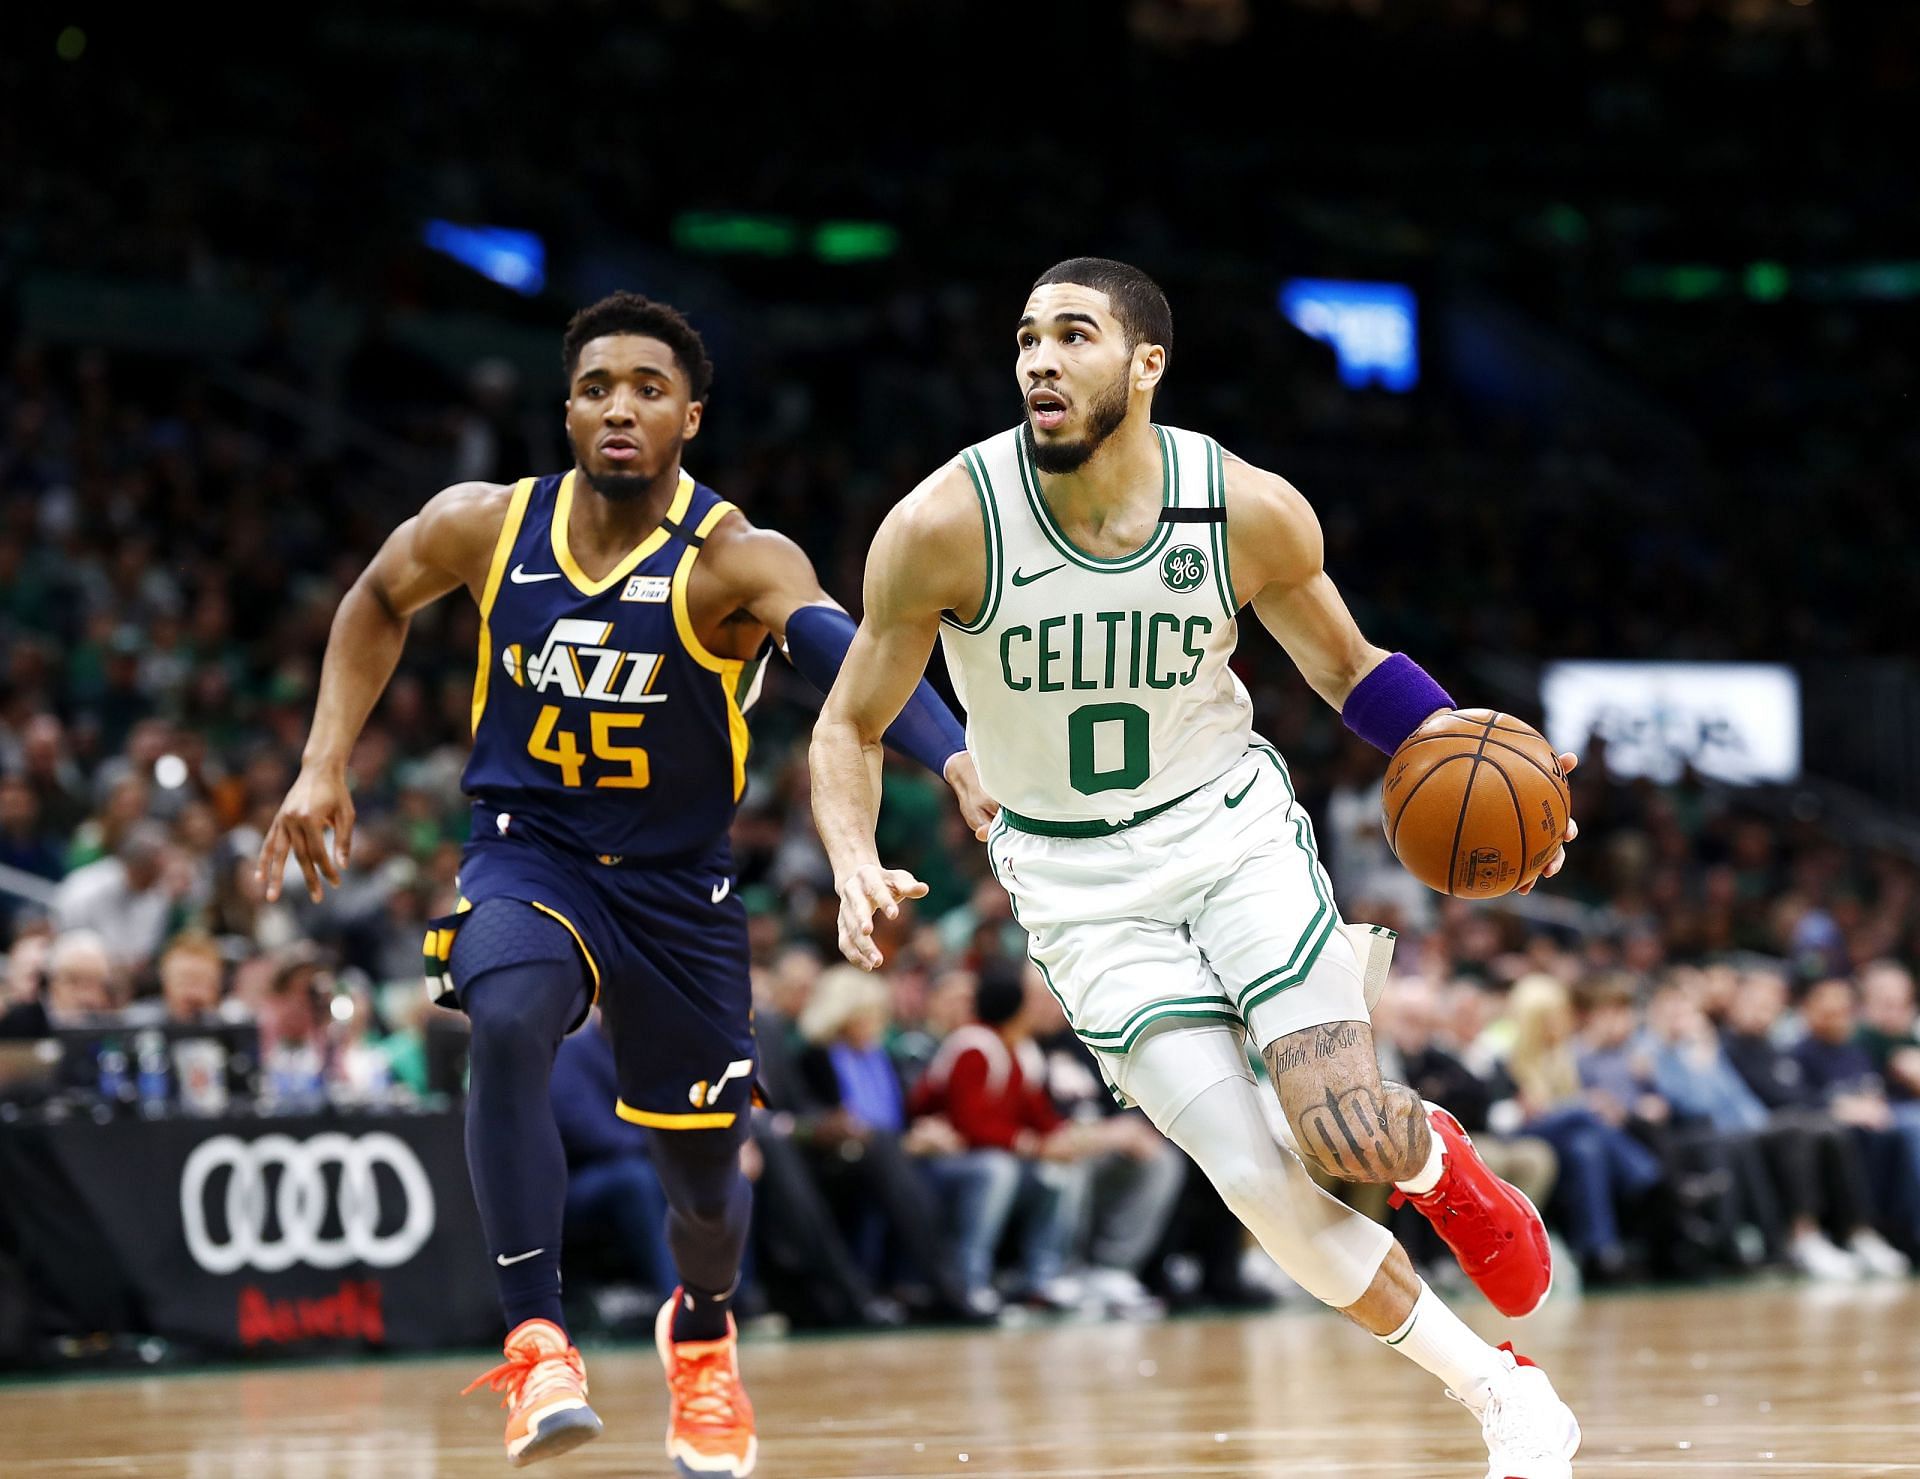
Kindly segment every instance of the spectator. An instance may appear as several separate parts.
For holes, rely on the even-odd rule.
[[[1888,1211],[1911,1242],[1920,1229],[1920,1124],[1902,1124],[1895,1114],[1868,1050],[1855,1040],[1857,1004],[1853,982],[1841,977],[1829,977],[1810,986],[1800,1006],[1807,1033],[1793,1050],[1809,1085],[1821,1095],[1830,1113],[1853,1128],[1866,1154],[1871,1178],[1891,1191]]]
[[[1374,1012],[1374,1032],[1384,1077],[1406,1084],[1424,1099],[1444,1106],[1474,1139],[1477,1152],[1497,1174],[1521,1190],[1538,1208],[1549,1205],[1559,1165],[1549,1142],[1533,1135],[1499,1135],[1488,1122],[1494,1098],[1494,1087],[1437,1042],[1443,1004],[1441,991],[1425,976],[1395,977]],[[1420,1241],[1427,1260],[1442,1268],[1450,1261],[1435,1238]],[[1404,1219],[1404,1232],[1420,1239],[1425,1219]]]
[[[917,1115],[938,1115],[952,1124],[966,1148],[959,1153],[932,1157],[922,1163],[948,1205],[965,1286],[975,1307],[993,1304],[993,1256],[1009,1220],[1023,1223],[1022,1294],[1040,1303],[1073,1303],[1073,1294],[1060,1286],[1085,1166],[1080,1164],[1088,1139],[1065,1120],[1046,1096],[1044,1057],[1032,1038],[1021,964],[997,959],[982,967],[975,997],[975,1022],[949,1035],[914,1091],[912,1106]]]
[[[1695,1133],[1712,1137],[1713,1149],[1733,1174],[1741,1208],[1763,1236],[1767,1252],[1817,1279],[1848,1281],[1860,1275],[1861,1264],[1824,1236],[1816,1216],[1821,1199],[1804,1131],[1789,1123],[1774,1124],[1766,1107],[1734,1067],[1712,1025],[1685,987],[1668,983],[1657,992],[1649,1010],[1655,1083],[1678,1115],[1700,1127]]]
[[[946,1119],[924,1115],[908,1126],[905,1091],[882,1041],[888,1025],[890,995],[887,980],[842,963],[821,973],[797,1025],[806,1046],[798,1062],[811,1121],[807,1137],[817,1171],[832,1191],[843,1187],[852,1194],[841,1199],[859,1210],[878,1214],[875,1230],[887,1233],[930,1288],[940,1313],[966,1314],[974,1303],[941,1234],[937,1203],[913,1158],[959,1153],[966,1145]],[[876,1275],[883,1260],[879,1249],[866,1261],[869,1275]]]
[[[1106,1084],[1094,1055],[1070,1028],[1058,1000],[1050,993],[1038,968],[1029,961],[1025,971],[1027,1002],[1036,1041],[1044,1053],[1048,1096],[1066,1117],[1099,1137],[1089,1163],[1085,1208],[1078,1221],[1084,1228],[1083,1306],[1121,1317],[1150,1319],[1165,1308],[1147,1289],[1141,1277],[1168,1230],[1189,1180],[1190,1161],[1137,1110],[1121,1108]]]
[[[71,837],[90,812],[85,782],[68,743],[66,732],[59,719],[49,712],[34,715],[21,730],[19,771],[37,799],[40,822],[57,837]]]
[[[164,827],[145,820],[131,827],[115,854],[80,868],[63,880],[54,906],[60,929],[88,929],[100,936],[113,960],[117,976],[124,983],[151,961],[165,938],[173,907],[187,881],[172,854]]]
[[[319,952],[307,944],[287,948],[274,963],[258,1013],[262,1069],[262,1097],[268,1106],[277,1110],[311,1110],[323,1106],[338,1070],[331,1033],[332,978],[321,966]]]
[[[754,1114],[750,1135],[763,1165],[756,1190],[755,1238],[768,1290],[785,1296],[784,1306],[809,1324],[882,1327],[900,1324],[904,1313],[900,1303],[880,1294],[848,1244],[817,1172],[822,1147],[839,1143],[833,1132],[835,1119],[810,1097],[796,1049],[798,1016],[805,1011],[822,972],[819,953],[809,945],[791,945],[754,972],[758,1052],[757,1079],[769,1107]],[[930,1310],[938,1301],[930,1292],[925,1300]]]
[[[67,930],[54,940],[46,956],[44,985],[36,997],[19,1000],[0,1017],[0,1038],[45,1037],[58,1028],[83,1025],[113,1008],[111,988],[112,962],[101,938],[87,930]]]
[[[0,865],[42,878],[58,880],[62,872],[60,852],[52,840],[56,834],[42,822],[40,800],[23,775],[9,774],[0,777]],[[10,916],[0,916],[0,923]]]
[[[1331,875],[1347,913],[1371,920],[1387,917],[1402,928],[1429,927],[1435,914],[1435,894],[1417,881],[1394,857],[1383,830],[1377,753],[1351,733],[1342,736],[1334,761],[1333,783],[1326,801],[1324,834]]]
[[[19,930],[14,939],[6,957],[4,979],[0,981],[0,1017],[14,1006],[39,1001],[42,992],[47,958],[53,939],[50,923],[43,918],[38,928]]]
[[[1663,1179],[1658,1158],[1617,1123],[1601,1116],[1583,1097],[1573,1048],[1574,1024],[1568,989],[1555,977],[1535,973],[1516,982],[1509,997],[1515,1041],[1503,1068],[1513,1087],[1519,1127],[1552,1145],[1560,1167],[1555,1200],[1587,1279],[1598,1282],[1618,1280],[1629,1271],[1621,1225],[1621,1212],[1645,1200]]]
[[[225,963],[217,946],[204,933],[178,935],[162,954],[159,965],[160,997],[134,1003],[122,1015],[128,1025],[144,1026],[165,1024],[179,1026],[201,1025],[218,1018],[222,999]]]
[[[1876,1229],[1884,1199],[1876,1196],[1855,1132],[1828,1112],[1818,1091],[1810,1084],[1799,1060],[1776,1040],[1786,1015],[1788,993],[1784,974],[1771,969],[1745,971],[1732,997],[1722,1041],[1724,1051],[1749,1088],[1769,1108],[1770,1124],[1797,1130],[1799,1139],[1782,1142],[1804,1162],[1785,1173],[1818,1191],[1817,1213],[1829,1238],[1844,1245],[1867,1272],[1892,1274],[1900,1271],[1906,1261]],[[1895,1231],[1897,1241],[1911,1243],[1912,1237]]]
[[[1920,1117],[1920,1024],[1916,1023],[1915,983],[1912,973],[1895,961],[1882,959],[1866,966],[1860,971],[1861,1019],[1856,1035],[1881,1076],[1897,1116],[1903,1120]]]
[[[1664,1124],[1670,1117],[1670,1104],[1654,1083],[1655,1064],[1649,1043],[1640,1040],[1635,988],[1630,978],[1618,974],[1597,976],[1584,983],[1579,994],[1584,1012],[1580,1030],[1579,1070],[1588,1103],[1605,1121],[1650,1129]]]

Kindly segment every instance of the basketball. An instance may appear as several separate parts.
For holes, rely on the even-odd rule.
[[[1484,709],[1448,710],[1431,716],[1400,745],[1389,766],[1382,790],[1383,820],[1390,847],[1409,872],[1434,890],[1460,898],[1487,899],[1505,895],[1535,879],[1565,839],[1570,813],[1570,796],[1551,745],[1537,730],[1510,715]]]

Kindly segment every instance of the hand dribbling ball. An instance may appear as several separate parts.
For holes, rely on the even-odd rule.
[[[1567,836],[1571,799],[1554,750],[1542,734],[1513,716],[1485,709],[1439,711],[1424,722],[1399,746],[1390,763],[1382,790],[1383,821],[1389,845],[1402,864],[1423,883],[1440,892],[1465,899],[1489,899],[1505,895],[1537,879]]]

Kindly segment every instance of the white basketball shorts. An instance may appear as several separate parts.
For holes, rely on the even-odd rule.
[[[1306,811],[1298,802],[1279,752],[1258,739],[1228,771],[1166,810],[1099,836],[1038,835],[998,818],[989,836],[988,858],[1030,940],[1030,952],[1078,1035],[1092,1048],[1118,1098],[1143,1105],[1159,1121],[1219,1077],[1219,1065],[1194,1072],[1206,1082],[1150,1086],[1129,1083],[1129,1051],[1147,1035],[1184,1025],[1219,1022],[1235,1027],[1259,1049],[1288,1034],[1330,1022],[1369,1019],[1361,968],[1343,929]]]

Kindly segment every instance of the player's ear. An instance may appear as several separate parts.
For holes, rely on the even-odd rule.
[[[690,401],[683,424],[683,440],[690,441],[697,436],[703,419],[704,401]]]
[[[1166,364],[1166,352],[1163,346],[1143,343],[1135,346],[1132,357],[1132,388],[1139,391],[1151,391],[1156,389],[1165,372]]]

